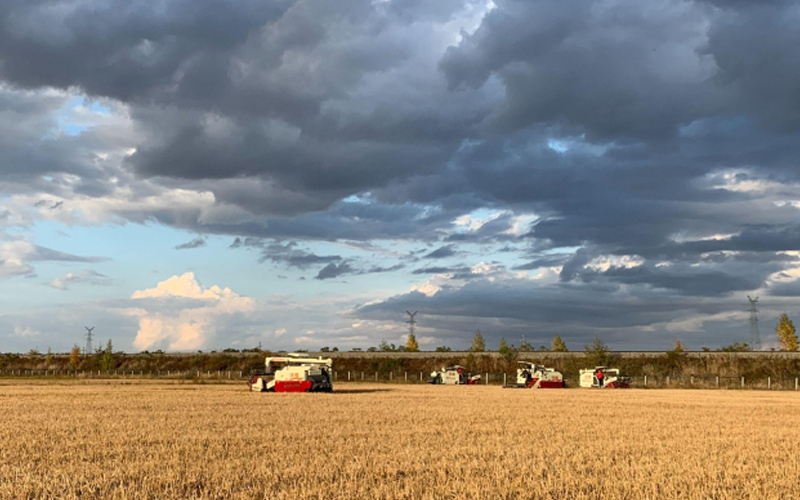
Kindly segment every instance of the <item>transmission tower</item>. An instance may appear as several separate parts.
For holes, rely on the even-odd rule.
[[[92,327],[84,327],[87,331],[86,338],[86,342],[85,353],[87,354],[91,354],[93,347],[92,341],[93,337],[93,331],[95,328],[94,326]]]
[[[415,326],[417,322],[416,323],[415,317],[418,311],[416,311],[413,313],[406,311],[409,317],[408,324],[409,322],[409,335],[410,337],[415,335]]]
[[[749,305],[750,305],[749,309],[750,317],[749,315],[750,331],[750,341],[751,349],[757,351],[761,350],[761,342],[758,323],[758,311],[757,304],[759,297],[752,299],[748,294]]]

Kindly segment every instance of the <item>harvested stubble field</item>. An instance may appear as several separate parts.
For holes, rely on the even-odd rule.
[[[800,465],[800,398],[795,393],[654,390],[604,391],[574,389],[562,391],[504,390],[497,387],[447,387],[338,384],[334,394],[249,394],[243,385],[199,385],[188,383],[4,383],[0,384],[0,498],[133,499],[379,499],[528,498],[590,499],[798,498]]]

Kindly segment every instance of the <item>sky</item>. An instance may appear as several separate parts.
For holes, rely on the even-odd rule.
[[[422,349],[467,347],[477,329],[494,349],[501,339],[546,346],[558,334],[576,351],[596,335],[617,350],[667,349],[678,339],[692,350],[749,340],[748,296],[757,297],[763,348],[776,347],[774,328],[780,313],[800,314],[800,4],[788,1],[485,0],[274,0],[4,0],[0,12],[0,351],[65,350],[84,342],[85,326],[94,326],[95,338],[126,351],[157,350],[188,351],[261,346],[271,349],[359,348],[406,341],[406,311],[418,311],[417,336]]]

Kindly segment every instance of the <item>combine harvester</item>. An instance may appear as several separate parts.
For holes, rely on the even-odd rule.
[[[526,361],[519,361],[519,367],[517,370],[517,377],[516,386],[508,386],[512,388],[565,388],[566,386],[561,373],[554,369]]]
[[[585,388],[630,388],[630,377],[620,376],[620,369],[611,369],[604,366],[599,366],[592,369],[580,369],[580,387]]]
[[[263,372],[253,374],[248,384],[251,391],[262,392],[332,392],[332,359],[314,358],[304,358],[297,354],[288,354],[287,357],[267,357],[265,363],[267,369]],[[273,374],[272,379],[266,378]]]
[[[440,371],[433,371],[427,381],[429,384],[440,385],[476,385],[480,383],[481,377],[480,375],[476,375],[470,376],[463,366],[456,365],[449,367],[445,367]]]

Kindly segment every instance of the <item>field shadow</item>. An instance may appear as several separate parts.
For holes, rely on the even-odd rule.
[[[348,389],[338,390],[334,389],[334,391],[330,394],[367,394],[371,393],[392,392],[394,389],[384,388],[372,388],[370,389]]]

